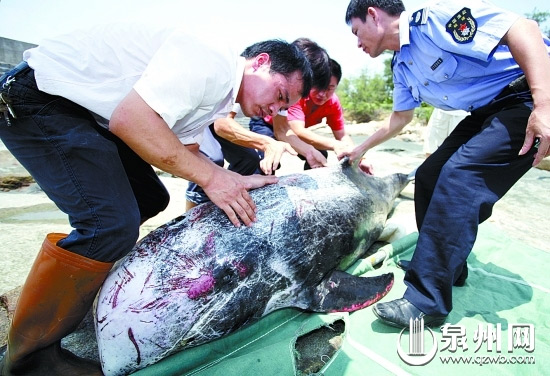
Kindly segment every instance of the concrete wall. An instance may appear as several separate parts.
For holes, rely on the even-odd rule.
[[[0,37],[0,75],[19,63],[22,59],[22,55],[25,50],[37,46],[34,44],[28,43],[10,39],[6,38]]]

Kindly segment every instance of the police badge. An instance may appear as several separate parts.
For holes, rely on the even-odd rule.
[[[451,20],[447,24],[446,31],[449,32],[455,41],[460,44],[467,43],[473,40],[477,30],[477,22],[473,17],[469,8],[464,8],[453,16]]]

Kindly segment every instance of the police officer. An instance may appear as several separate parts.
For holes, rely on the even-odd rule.
[[[550,60],[548,56],[550,41],[543,37],[536,23],[483,1],[468,0],[460,2],[442,1],[410,13],[406,12],[402,1],[352,0],[347,8],[346,21],[357,38],[359,47],[372,57],[378,56],[385,50],[395,51],[392,64],[394,81],[393,112],[384,126],[349,154],[351,160],[357,160],[370,148],[393,137],[413,118],[414,108],[424,102],[445,110],[461,109],[471,113],[442,144],[416,171],[415,206],[419,236],[416,250],[405,275],[406,290],[403,298],[373,306],[375,315],[386,324],[399,327],[408,327],[410,318],[423,318],[426,326],[442,325],[452,308],[452,285],[465,276],[467,258],[474,244],[479,224],[491,215],[493,205],[534,165],[550,154]]]

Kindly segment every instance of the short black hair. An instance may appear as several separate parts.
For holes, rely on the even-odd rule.
[[[340,64],[335,60],[331,58],[330,60],[331,66],[331,78],[332,76],[336,77],[338,84],[340,81],[342,76],[342,72]]]
[[[400,15],[405,10],[405,6],[401,0],[351,0],[347,8],[346,14],[345,18],[346,24],[351,25],[351,18],[360,18],[362,22],[366,22],[366,17],[367,11],[369,7],[375,7],[380,9],[392,16]]]
[[[296,46],[304,53],[310,64],[313,74],[313,81],[312,86],[323,90],[327,88],[330,82],[331,75],[330,58],[326,50],[310,39],[301,37],[291,43]]]
[[[240,55],[248,59],[255,57],[262,53],[267,53],[271,61],[270,72],[282,74],[289,80],[291,75],[298,71],[302,76],[302,97],[307,97],[312,86],[313,74],[310,63],[303,52],[296,46],[285,41],[277,39],[273,39],[255,43],[244,50]]]

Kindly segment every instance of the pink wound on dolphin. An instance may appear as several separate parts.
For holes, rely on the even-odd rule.
[[[188,297],[194,300],[206,295],[213,290],[215,283],[214,278],[210,275],[202,275],[198,278],[188,282],[189,287],[187,293]]]
[[[205,240],[203,250],[205,254],[209,256],[215,254],[215,239],[216,233],[212,230],[207,236]]]

